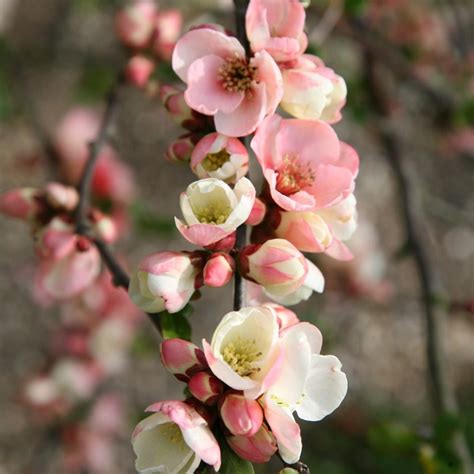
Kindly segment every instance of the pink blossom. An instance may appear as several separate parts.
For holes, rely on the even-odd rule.
[[[343,78],[335,73],[332,69],[326,67],[321,59],[312,55],[305,54],[285,66],[282,73],[284,88],[284,94],[280,105],[285,111],[299,119],[319,119],[331,123],[338,122],[341,118],[340,111],[346,102],[347,89]]]
[[[150,59],[145,56],[141,55],[135,55],[129,59],[125,69],[125,74],[129,82],[139,88],[145,87],[149,80],[154,70],[155,66],[154,62]]]
[[[224,390],[224,386],[220,380],[208,372],[199,372],[192,376],[188,384],[188,389],[195,398],[206,405],[214,405],[218,400]]]
[[[194,133],[186,133],[171,142],[165,154],[165,159],[173,163],[188,163],[191,159],[192,153],[196,144],[199,140],[200,136]]]
[[[190,107],[206,115],[213,115],[217,132],[232,137],[244,136],[253,132],[266,116],[274,113],[279,103],[283,93],[281,73],[276,63],[266,51],[257,52],[254,57],[247,61],[243,46],[236,39],[218,31],[207,28],[201,28],[190,31],[179,40],[173,54],[173,68],[177,74],[188,86],[184,97]]]
[[[42,206],[36,198],[41,192],[35,188],[18,188],[5,192],[0,195],[0,212],[10,217],[11,217],[23,220],[30,220],[35,217],[36,217]]]
[[[157,56],[167,61],[171,60],[173,50],[181,32],[183,18],[179,9],[170,9],[168,10],[160,10],[155,17],[155,27],[154,50]]]
[[[295,211],[316,210],[336,204],[346,197],[353,191],[358,170],[358,156],[352,148],[340,143],[334,130],[325,122],[309,120],[283,119],[277,115],[265,119],[252,140],[251,147],[255,152],[269,186],[272,198],[284,210]]]
[[[247,174],[249,158],[247,149],[239,139],[225,136],[218,133],[211,133],[202,138],[196,145],[191,156],[191,168],[200,179],[207,178],[216,178],[224,181],[230,184],[234,183]]]
[[[62,176],[70,184],[77,184],[80,178],[89,155],[89,144],[96,138],[100,125],[100,117],[95,109],[80,107],[75,107],[66,114],[58,125],[54,138],[54,144],[59,156],[59,165]],[[92,190],[95,195],[102,198],[107,198],[120,203],[129,202],[134,194],[134,185],[133,174],[130,167],[118,159],[115,152],[109,145],[105,145],[101,150],[94,173],[92,183]]]
[[[260,245],[250,245],[243,249],[239,256],[240,260],[240,264],[242,275],[263,286],[268,293],[278,296],[285,296],[297,290],[304,282],[308,272],[306,260],[302,254],[289,242],[283,239],[271,239]]]
[[[235,269],[235,263],[233,258],[229,254],[223,253],[215,253],[209,258],[204,267],[203,272],[203,280],[205,285],[211,287],[221,287],[227,284],[233,277]]]
[[[74,210],[77,205],[79,201],[79,195],[76,189],[72,187],[66,186],[60,183],[52,182],[46,185],[45,192],[45,198],[48,204],[55,209],[61,210],[70,211]]]
[[[177,401],[166,401],[153,404],[147,410],[155,413],[141,421],[135,429],[132,438],[132,443],[136,456],[136,469],[140,472],[194,472],[202,461],[213,466],[216,471],[220,469],[221,461],[220,449],[217,442],[204,419],[195,409],[183,402]]]
[[[162,342],[160,346],[160,351],[162,363],[169,372],[175,375],[178,380],[188,382],[193,375],[201,371],[205,371],[208,367],[203,351],[192,343],[178,338],[172,338]]]
[[[147,257],[141,262],[137,271],[133,273],[129,288],[129,294],[133,302],[144,311],[156,313],[166,310],[171,313],[179,312],[189,301],[195,290],[196,277],[199,271],[194,265],[190,255],[183,253],[166,251],[153,254]]]
[[[117,14],[115,21],[116,32],[118,36],[124,44],[133,48],[143,48],[150,42],[153,32],[155,19],[157,11],[154,0],[135,0]]]
[[[305,22],[305,12],[303,4],[300,0],[251,0],[248,7],[246,17],[246,29],[252,50],[255,52],[265,50],[277,61],[288,61],[294,59],[306,49],[308,40],[306,35],[303,30]]]
[[[227,237],[246,221],[252,209],[255,197],[255,189],[252,183],[246,178],[241,178],[236,184],[233,189],[221,180],[214,178],[208,178],[191,183],[185,193],[181,194],[180,203],[185,223],[176,218],[176,226],[185,239],[194,244],[205,247],[215,243]]]
[[[250,437],[256,434],[261,428],[263,421],[263,411],[258,401],[246,398],[242,395],[231,393],[227,393],[220,405],[220,417],[227,428],[233,435]]]
[[[226,438],[229,445],[236,454],[242,458],[255,463],[265,463],[269,461],[277,449],[276,439],[272,433],[265,424],[262,424],[260,429],[257,433],[250,437],[244,436],[229,436]]]

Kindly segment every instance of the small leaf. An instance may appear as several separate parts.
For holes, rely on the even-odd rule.
[[[297,470],[290,467],[287,467],[278,472],[280,473],[278,474],[298,474],[298,472]]]
[[[222,465],[219,471],[220,474],[254,474],[254,469],[252,463],[239,457],[238,455],[233,452],[225,441],[221,441],[221,447]]]
[[[181,312],[171,314],[165,311],[160,314],[160,319],[162,331],[164,339],[176,338],[180,338],[189,341],[191,340],[191,332],[192,334],[191,326],[185,315]]]

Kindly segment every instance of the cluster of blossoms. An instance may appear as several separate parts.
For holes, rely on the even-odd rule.
[[[72,473],[84,471],[101,473],[114,471],[115,462],[114,445],[116,439],[123,434],[124,406],[120,394],[109,388],[103,391],[109,381],[123,373],[128,360],[128,352],[140,321],[140,311],[130,301],[125,292],[113,286],[111,276],[104,271],[96,281],[78,296],[62,303],[60,310],[60,326],[54,330],[51,340],[51,345],[45,366],[29,377],[22,387],[21,399],[32,415],[34,420],[47,429],[54,430],[61,440],[60,448],[62,471]],[[76,416],[78,411],[88,415],[80,419]]]
[[[175,9],[159,10],[154,0],[138,0],[126,7],[117,14],[115,23],[117,35],[124,46],[130,50],[130,57],[125,70],[125,74],[129,82],[140,88],[146,87],[154,71],[158,61],[169,61],[176,41],[180,34],[183,20],[180,11]]]
[[[203,351],[193,344],[181,339],[168,339],[161,344],[162,361],[166,368],[180,380],[186,383],[190,397],[184,401],[167,401],[153,404],[147,410],[155,413],[141,422],[134,431],[132,442],[137,456],[136,468],[141,472],[159,472],[166,467],[169,472],[194,472],[202,460],[219,471],[221,460],[220,447],[212,431],[222,433],[231,449],[241,458],[257,463],[265,463],[278,451],[283,460],[290,464],[298,461],[302,448],[300,429],[294,418],[295,411],[302,420],[319,421],[339,406],[347,391],[347,380],[337,357],[321,355],[322,337],[318,329],[309,323],[300,322],[294,312],[275,304],[267,304],[260,307],[249,307],[228,313],[216,328],[210,343],[203,341]]]
[[[167,339],[161,345],[163,365],[188,387],[186,400],[157,402],[148,408],[153,414],[137,425],[132,440],[137,457],[136,465],[138,472],[194,472],[202,462],[220,469],[223,442],[238,456],[251,462],[265,463],[277,452],[288,466],[299,460],[302,448],[300,430],[293,413],[306,420],[319,421],[339,406],[347,392],[347,381],[337,357],[321,355],[322,337],[317,327],[299,320],[295,313],[280,305],[294,305],[324,290],[324,277],[316,265],[303,253],[322,253],[345,262],[353,257],[345,242],[351,237],[357,225],[356,199],[353,194],[360,161],[354,149],[340,140],[331,125],[340,119],[346,96],[346,82],[317,57],[306,53],[305,9],[298,0],[251,0],[246,14],[246,32],[250,45],[249,53],[233,34],[213,23],[194,27],[178,40],[172,56],[172,68],[187,87],[183,90],[173,85],[160,84],[160,92],[165,108],[186,133],[170,145],[166,155],[167,160],[188,164],[197,177],[180,196],[181,218],[175,219],[178,232],[199,250],[182,252],[159,252],[145,258],[132,276],[128,294],[143,311],[179,313],[203,286],[222,287],[234,277],[246,279],[246,306],[225,315],[209,343],[203,340],[203,350],[182,339]],[[265,181],[259,196],[248,176],[250,156],[242,138],[248,136]],[[239,226],[252,226],[251,244],[235,248]],[[284,118],[277,113],[278,107],[295,118]]]

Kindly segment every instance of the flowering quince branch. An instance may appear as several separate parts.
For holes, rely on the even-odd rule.
[[[443,341],[443,335],[444,316],[434,302],[434,297],[437,292],[437,285],[429,259],[422,242],[415,212],[416,206],[412,193],[412,189],[403,165],[401,146],[395,134],[387,128],[379,130],[380,140],[385,148],[387,159],[393,171],[397,184],[400,197],[400,206],[405,228],[407,243],[412,253],[417,268],[421,289],[421,299],[424,310],[426,325],[426,352],[432,387],[433,402],[436,411],[439,415],[448,414],[459,416],[459,410],[453,386],[446,367],[446,356]],[[366,50],[366,73],[369,86],[370,95],[376,112],[385,119],[390,117],[390,112],[383,83],[379,76],[378,62],[371,50]],[[453,439],[453,447],[462,465],[463,474],[472,473],[472,463],[468,446],[462,430],[458,428]]]

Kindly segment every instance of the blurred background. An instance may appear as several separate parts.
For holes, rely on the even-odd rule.
[[[359,228],[349,245],[356,257],[351,263],[339,263],[323,255],[317,259],[327,278],[327,291],[294,308],[300,318],[316,323],[325,337],[323,352],[338,355],[349,378],[349,393],[341,408],[321,423],[304,423],[304,460],[315,474],[441,474],[462,472],[450,442],[461,427],[474,450],[474,7],[472,0],[353,0],[328,2],[313,0],[307,11],[310,49],[346,80],[349,92],[343,120],[335,127],[341,139],[356,147],[362,160],[357,186]],[[107,275],[76,299],[58,305],[33,290],[34,254],[26,225],[0,216],[2,241],[0,254],[2,318],[0,329],[0,474],[134,473],[134,457],[129,440],[133,426],[152,402],[182,396],[182,386],[162,368],[159,358],[159,339],[147,320],[128,304],[124,291],[113,288]],[[41,187],[50,179],[74,180],[65,155],[74,153],[94,137],[106,95],[128,56],[114,34],[114,16],[121,3],[115,0],[0,0],[0,192],[23,186]],[[145,89],[124,86],[102,173],[93,187],[96,202],[112,213],[123,233],[115,248],[130,269],[150,252],[191,248],[174,230],[173,217],[179,215],[178,194],[195,178],[188,168],[163,159],[167,148],[183,131],[169,120],[153,84]],[[426,304],[439,320],[445,367],[459,404],[459,415],[443,415],[433,404],[427,358]],[[180,8],[185,31],[191,24],[219,22],[233,29],[232,3],[225,0],[160,0],[159,9]],[[211,335],[217,321],[231,308],[232,287],[204,291],[190,318],[195,343]],[[423,301],[414,245],[408,238],[403,203],[407,197],[417,240],[427,258],[434,293]],[[165,53],[157,65],[156,80],[173,81]],[[97,377],[89,364],[92,355],[105,369],[106,376]],[[278,464],[259,468],[259,472],[278,472]]]

